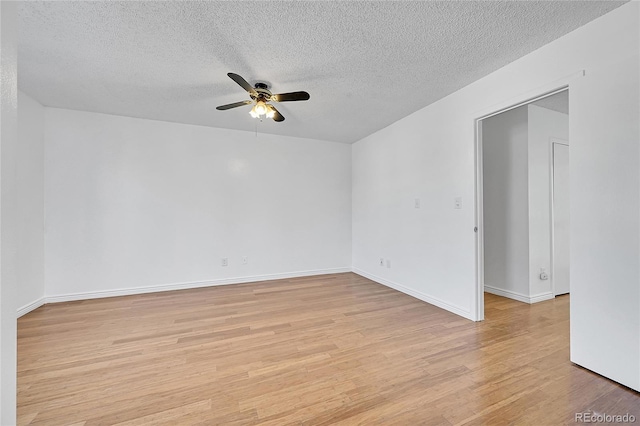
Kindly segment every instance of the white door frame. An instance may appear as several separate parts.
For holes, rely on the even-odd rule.
[[[501,104],[490,107],[474,115],[478,118],[474,119],[475,142],[475,204],[476,258],[476,273],[475,306],[476,310],[475,321],[484,321],[484,238],[483,215],[483,201],[482,138],[482,121],[493,116],[503,113],[521,106],[526,105],[561,92],[569,90],[569,84],[573,78],[585,76],[585,71],[581,70],[558,81],[522,95],[517,98],[505,101]]]
[[[569,141],[555,137],[550,137],[549,143],[550,159],[550,180],[550,245],[551,243],[550,252],[550,279],[551,291],[555,297],[556,292],[555,289],[555,275],[554,271],[555,259],[555,243],[554,226],[555,222],[554,211],[554,194],[555,164],[554,160],[555,152],[555,144],[569,146]]]

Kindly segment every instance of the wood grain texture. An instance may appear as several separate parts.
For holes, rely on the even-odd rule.
[[[486,294],[486,321],[477,324],[352,273],[340,274],[53,304],[42,307],[18,319],[18,424],[23,425],[370,425],[482,425],[519,424],[544,425],[573,424],[575,412],[632,413],[640,422],[640,399],[639,394],[569,362],[569,296],[530,305]]]

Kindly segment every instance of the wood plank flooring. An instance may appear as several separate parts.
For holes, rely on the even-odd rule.
[[[351,273],[45,305],[18,320],[18,424],[23,425],[407,425],[493,425],[508,424],[541,425],[573,424],[576,411],[618,414],[632,413],[640,423],[640,395],[569,362],[569,296],[530,305],[486,294],[486,321],[477,324]]]

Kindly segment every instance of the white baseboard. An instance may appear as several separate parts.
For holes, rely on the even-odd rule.
[[[92,292],[73,293],[58,295],[46,296],[43,303],[54,303],[101,298],[123,296],[147,293],[189,289],[213,286],[226,285],[291,278],[319,275],[351,272],[351,268],[346,267],[342,268],[334,268],[319,270],[298,271],[285,273],[271,274],[220,279],[204,281],[191,282],[167,284],[152,286],[138,287]]]
[[[517,292],[502,289],[491,286],[485,284],[484,288],[485,292],[504,297],[510,298],[524,303],[531,304],[547,300],[553,299],[554,297],[553,293],[549,292],[541,293],[536,295],[530,296]]]
[[[42,297],[32,302],[23,306],[17,310],[17,319],[36,309],[42,306],[46,303],[47,303],[45,297]]]
[[[554,294],[550,292],[545,292],[547,293],[541,293],[536,295],[530,296],[530,303],[535,303],[553,299],[556,298]]]
[[[318,270],[297,271],[293,272],[250,276],[202,281],[167,284],[152,286],[127,288],[92,292],[72,293],[46,296],[24,306],[18,310],[18,318],[45,304],[72,301],[150,293],[198,288],[213,286],[239,284],[244,283],[320,275],[353,272],[381,284],[473,321],[471,312],[418,291],[355,268],[343,267]]]
[[[453,313],[470,320],[475,321],[470,311],[465,310],[459,307],[446,302],[413,289],[406,287],[402,285],[376,276],[356,268],[352,268],[353,272],[378,283],[394,289],[428,303]]]
[[[525,303],[529,303],[529,297],[521,293],[508,290],[505,290],[498,288],[485,284],[484,289],[485,292],[500,296],[509,298]]]

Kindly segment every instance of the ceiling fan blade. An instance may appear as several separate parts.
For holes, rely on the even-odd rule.
[[[309,93],[302,91],[297,91],[299,92],[294,92],[278,94],[272,95],[271,99],[278,102],[297,101],[304,101],[310,99]]]
[[[240,75],[233,73],[228,73],[227,75],[249,93],[256,96],[258,95],[254,88],[242,77]]]
[[[245,100],[247,101],[242,101],[230,104],[222,105],[215,108],[218,110],[226,110],[246,105],[250,104],[253,102],[250,100]]]
[[[271,104],[267,104],[267,107],[274,112],[273,119],[273,120],[277,122],[281,122],[285,120],[284,116],[282,116],[278,110],[272,105]]]

